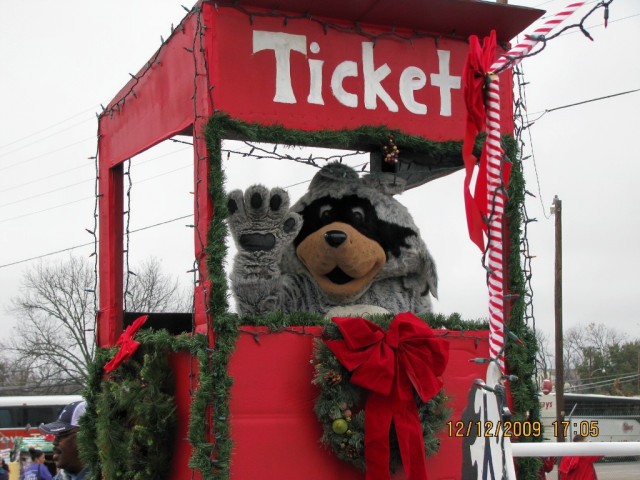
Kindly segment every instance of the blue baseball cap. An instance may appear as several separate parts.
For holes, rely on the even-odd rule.
[[[78,427],[79,427],[79,420],[86,410],[86,401],[77,401],[67,405],[62,411],[56,421],[46,424],[40,425],[39,429],[46,434],[55,435],[59,435],[70,431]]]

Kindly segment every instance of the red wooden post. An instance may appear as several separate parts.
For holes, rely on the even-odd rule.
[[[114,345],[122,330],[123,310],[123,171],[122,162],[112,168],[105,162],[100,162],[99,173],[99,258],[100,280],[99,284],[100,304],[100,309],[97,316],[97,346],[104,347]],[[102,143],[102,135],[98,142]]]

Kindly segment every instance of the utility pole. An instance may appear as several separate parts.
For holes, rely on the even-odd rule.
[[[564,375],[563,352],[563,335],[562,312],[562,244],[561,201],[556,194],[551,209],[551,213],[555,215],[555,275],[554,298],[555,324],[555,343],[556,383],[555,387],[556,391],[556,417],[557,425],[560,426],[564,420],[565,411],[564,402]],[[558,428],[557,442],[564,442],[563,428]]]

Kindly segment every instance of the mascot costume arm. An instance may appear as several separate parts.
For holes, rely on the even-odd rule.
[[[283,295],[289,293],[288,297],[295,297],[295,292],[291,293],[294,284],[285,289],[280,267],[283,250],[294,240],[302,225],[301,215],[289,211],[289,198],[287,193],[279,188],[268,189],[261,185],[253,185],[244,192],[237,190],[231,192],[228,197],[229,227],[238,250],[235,257],[231,277],[239,315],[261,315],[270,311],[284,309]]]

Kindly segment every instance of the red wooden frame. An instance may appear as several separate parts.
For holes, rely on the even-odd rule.
[[[483,36],[495,28],[499,40],[506,42],[543,14],[540,10],[469,0],[405,0],[399,4],[393,0],[322,1],[304,0],[223,0],[215,3],[199,2],[142,70],[115,96],[99,119],[99,235],[100,307],[97,319],[97,339],[100,347],[112,346],[122,331],[123,305],[123,199],[122,162],[178,133],[193,132],[195,149],[194,192],[199,214],[196,219],[195,256],[199,261],[200,282],[195,293],[195,331],[205,332],[208,323],[204,301],[209,284],[203,247],[198,238],[205,239],[214,209],[208,194],[208,163],[202,131],[206,121],[217,108],[239,119],[308,130],[355,128],[360,125],[382,124],[434,140],[460,139],[465,121],[461,90],[450,90],[452,115],[436,115],[439,100],[434,86],[438,81],[440,50],[450,51],[449,76],[460,75],[466,49],[465,37],[473,33]],[[296,103],[274,101],[277,69],[274,49],[256,42],[254,31],[288,34],[298,42],[304,37],[306,51],[288,50],[291,70],[290,83],[295,92]],[[394,84],[402,74],[408,75],[408,101],[429,106],[428,112],[420,116],[410,113],[404,96],[401,102]],[[366,82],[387,91],[399,108],[391,112],[382,95],[373,94],[374,109],[365,105]],[[503,83],[503,131],[512,131],[511,84]],[[311,84],[312,59],[326,77],[314,100],[305,99]],[[416,31],[431,32],[439,38],[414,38],[410,43],[399,36],[412,36]],[[426,87],[420,87],[420,72],[406,69],[408,65],[423,71]],[[358,107],[344,105],[357,99]],[[384,65],[388,66],[390,73],[384,77]],[[365,73],[365,61],[372,63]]]

